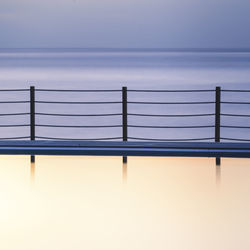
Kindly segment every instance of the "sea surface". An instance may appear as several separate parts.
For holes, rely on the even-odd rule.
[[[212,90],[208,92],[188,93],[154,93],[128,92],[128,101],[165,102],[207,102],[215,102],[215,86],[221,86],[223,90],[239,89],[250,90],[250,50],[210,50],[191,50],[143,49],[139,50],[133,49],[0,49],[0,89],[28,88],[33,85],[38,89],[54,89],[121,90],[122,86],[127,86],[128,90],[138,90],[149,89],[154,90],[193,89]],[[147,128],[129,127],[129,138],[168,139],[202,139],[213,140],[214,134],[214,116],[175,118],[136,116],[130,115],[128,119],[130,125],[135,126],[210,126],[206,128],[181,129],[169,128]],[[59,128],[38,126],[36,131],[37,139],[44,137],[53,138],[74,138],[87,139],[116,138],[121,137],[121,127],[91,129],[87,128]],[[80,105],[36,103],[36,113],[71,114],[121,114],[121,104],[110,104]],[[128,112],[132,114],[213,114],[216,106],[212,103],[200,105],[171,105],[129,104]],[[87,102],[104,101],[117,102],[121,101],[121,92],[99,93],[87,92],[56,92],[36,91],[36,101],[70,101]],[[100,126],[121,125],[121,116],[85,117],[75,117],[49,116],[36,114],[36,125],[43,125],[89,126],[94,125]],[[23,127],[5,128],[1,127],[1,133],[4,138],[29,136],[29,127]],[[246,129],[223,128],[222,137],[236,139],[250,139]],[[223,104],[221,113],[230,114],[250,114],[248,105]],[[0,92],[1,101],[29,100],[29,91],[25,92]],[[0,116],[1,125],[11,124],[24,125],[29,123],[29,116]],[[242,101],[246,102],[250,100],[250,93],[244,93],[222,92],[222,101]],[[222,125],[250,126],[250,119],[246,117],[233,117],[223,116]],[[2,104],[2,113],[8,113],[29,112],[29,104]]]
[[[34,85],[38,87],[63,88],[81,88],[85,89],[100,88],[119,88],[122,86],[126,86],[130,88],[151,88],[155,89],[184,88],[204,88],[218,86],[240,88],[250,88],[249,84],[250,74],[250,50],[185,50],[168,50],[160,49],[156,50],[116,49],[0,49],[0,84],[1,88],[10,87],[20,87]]]
[[[128,165],[122,165],[122,157],[95,157],[36,156],[36,164],[30,164],[30,156],[0,156],[0,248],[6,250],[71,250],[118,250],[167,250],[237,250],[250,250],[250,219],[249,215],[250,203],[250,159],[221,159],[221,166],[216,166],[214,158],[136,157],[128,157]]]

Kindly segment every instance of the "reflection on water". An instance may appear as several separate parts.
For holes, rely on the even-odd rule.
[[[34,183],[35,177],[35,162],[31,162],[30,165],[30,178],[32,183]]]
[[[116,249],[149,249],[181,249],[204,250],[217,249],[250,249],[250,217],[248,216],[250,207],[250,159],[222,159],[221,164],[216,166],[216,161],[212,158],[138,157],[128,157],[128,163],[123,163],[122,157],[96,157],[36,156],[36,163],[30,163],[30,156],[0,156],[0,249],[9,250],[30,249],[34,250],[47,249]],[[216,188],[220,180],[220,189]]]
[[[127,180],[127,161],[125,162],[123,162],[123,167],[122,165],[123,173],[123,181],[126,182]]]
[[[218,187],[220,186],[221,180],[221,158],[216,158],[216,182]]]

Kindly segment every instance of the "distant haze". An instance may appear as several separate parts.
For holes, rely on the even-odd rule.
[[[0,0],[0,48],[36,48],[40,47],[51,48],[67,47],[72,48],[87,48],[91,47],[114,48],[234,48],[244,48],[249,47],[250,41],[249,27],[250,23],[250,0],[244,0],[41,0]]]

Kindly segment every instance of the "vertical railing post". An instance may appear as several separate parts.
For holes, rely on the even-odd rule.
[[[220,142],[220,133],[221,119],[220,121],[221,115],[221,87],[216,87],[216,92],[215,111],[215,142]],[[221,161],[220,157],[217,157],[216,160],[216,166],[220,166],[221,162]]]
[[[30,140],[35,140],[35,88],[36,87],[32,86],[30,88]],[[31,155],[31,162],[35,162],[35,156],[33,155]]]
[[[128,127],[127,122],[128,124],[127,115],[127,87],[122,87],[122,122],[123,126],[122,124],[123,130],[123,141],[127,141],[128,139]],[[127,157],[125,156],[123,156],[123,163],[126,163],[127,161]]]
[[[127,127],[127,87],[123,87],[122,90],[122,115],[123,119],[122,117],[123,125],[123,141],[127,141],[128,130]]]
[[[215,114],[215,142],[220,142],[220,121],[221,105],[221,87],[216,87],[216,93]]]

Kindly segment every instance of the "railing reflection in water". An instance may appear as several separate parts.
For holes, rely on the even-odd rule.
[[[122,159],[122,179],[124,184],[126,184],[128,177],[128,158],[127,156],[123,156]],[[215,171],[216,183],[219,188],[221,181],[221,158],[216,158],[215,161]],[[30,177],[31,183],[34,183],[35,181],[35,173],[36,165],[35,161],[31,161],[30,164]],[[31,156],[31,158],[35,158],[35,156]]]

